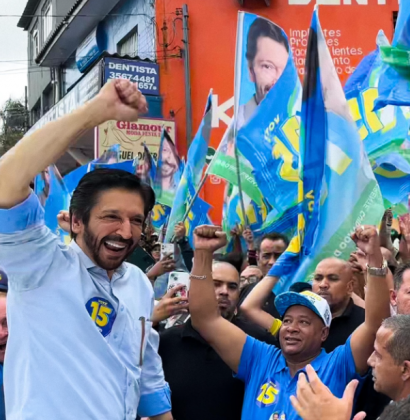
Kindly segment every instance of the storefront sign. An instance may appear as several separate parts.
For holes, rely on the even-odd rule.
[[[98,64],[68,92],[66,96],[61,100],[52,108],[35,124],[32,127],[26,134],[30,134],[47,123],[55,120],[65,115],[70,113],[97,95],[102,85],[100,64]]]
[[[138,84],[138,89],[144,94],[159,96],[159,68],[158,64],[153,63],[106,57],[105,60],[105,81],[112,79],[126,79]]]
[[[97,130],[96,143],[96,157],[100,156],[113,145],[120,144],[120,161],[137,159],[142,160],[144,152],[143,143],[145,142],[154,159],[157,160],[162,128],[165,127],[172,140],[175,140],[175,121],[159,119],[145,119],[141,118],[137,122],[109,121],[99,126]]]
[[[84,72],[100,55],[104,51],[106,47],[104,41],[105,38],[103,34],[101,25],[98,25],[84,40],[76,50],[76,63],[78,68],[80,72]]]

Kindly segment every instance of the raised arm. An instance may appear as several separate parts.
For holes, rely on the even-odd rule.
[[[383,264],[383,257],[380,248],[380,242],[376,227],[373,226],[357,227],[352,238],[360,249],[366,254],[368,267],[367,280],[367,290],[365,298],[365,322],[354,331],[351,338],[351,347],[356,367],[356,371],[363,375],[368,369],[367,361],[373,351],[376,334],[381,325],[382,321],[390,316],[389,291],[388,281],[386,275],[374,275],[374,268],[382,268]]]
[[[271,330],[273,323],[274,325],[275,318],[271,315],[263,310],[262,308],[277,282],[278,278],[276,277],[266,276],[256,285],[243,302],[240,308],[241,310],[249,320],[267,330]]]
[[[218,227],[212,226],[200,226],[195,229],[194,234],[194,242],[195,248],[194,259],[189,296],[189,306],[192,319],[192,325],[215,350],[229,367],[235,372],[237,372],[243,348],[247,337],[244,332],[222,317],[219,312],[215,295],[212,277],[212,269],[213,253],[220,248],[226,245],[226,236]]]
[[[67,151],[84,132],[110,119],[132,121],[138,119],[139,114],[147,111],[146,101],[134,84],[126,80],[117,80],[106,84],[95,98],[80,108],[56,121],[47,124],[30,135],[22,139],[19,143],[0,159],[0,208],[9,209],[24,201],[30,193],[29,184],[37,174],[54,162]]]

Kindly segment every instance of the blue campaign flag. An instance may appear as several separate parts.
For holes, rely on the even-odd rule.
[[[212,89],[208,96],[205,110],[203,118],[197,133],[190,146],[187,159],[182,176],[177,189],[170,216],[165,240],[170,241],[173,236],[175,227],[177,223],[181,222],[191,201],[195,195],[196,191],[201,180],[203,169],[204,167],[210,139],[212,118]],[[196,222],[203,220],[201,214],[196,214],[196,210],[207,210],[203,217],[206,218],[210,205],[201,205],[195,202],[202,199],[197,198],[194,203],[194,205],[190,211],[191,216],[186,221],[188,225],[187,231],[192,233],[193,229],[198,225]]]
[[[296,204],[297,196],[300,113],[301,86],[287,37],[284,31],[272,22],[258,16],[247,13],[239,13],[238,37],[243,39],[241,44],[244,56],[242,60],[242,66],[237,66],[237,75],[239,89],[238,118],[242,122],[242,114],[249,116],[239,130],[237,137],[237,147],[250,163],[253,169],[253,174],[258,186],[264,197],[275,210],[280,215],[291,207]],[[258,85],[258,64],[252,60],[251,51],[252,40],[260,30],[259,36],[269,28],[271,34],[275,34],[275,40],[278,45],[278,52],[276,57],[272,57],[272,77],[268,93],[263,97],[257,96],[263,86]],[[248,73],[254,74],[254,83],[256,87],[256,93],[250,99],[246,92]],[[254,108],[253,112],[247,111],[253,103],[259,103]],[[237,50],[237,56],[241,54]]]
[[[352,116],[355,121],[365,148],[380,186],[383,197],[390,206],[400,203],[403,198],[403,193],[408,187],[408,180],[410,163],[407,141],[409,129],[409,108],[390,105],[374,111],[374,104],[379,96],[379,89],[380,81],[383,76],[383,69],[385,65],[382,60],[381,48],[389,43],[381,30],[377,39],[378,49],[362,61],[346,85],[345,90]]]
[[[410,65],[408,57],[410,49],[410,1],[400,1],[400,8],[393,41],[392,46],[385,46],[381,48],[382,55],[384,64],[379,86],[379,97],[374,105],[376,110],[384,107],[387,105],[406,106],[410,106]]]
[[[298,201],[299,211],[297,232],[286,251],[272,268],[268,275],[280,278],[275,288],[275,293],[286,291],[293,282],[310,280],[317,263],[323,259],[331,256],[347,259],[354,247],[349,235],[357,224],[378,224],[384,212],[382,197],[361,141],[355,124],[351,117],[349,109],[319,22],[317,9],[315,9],[310,30],[304,82],[301,126]]]
[[[137,166],[137,170],[136,174],[140,177],[142,181],[146,183],[152,187],[154,183],[156,176],[156,166],[155,161],[152,156],[145,142],[143,143],[144,151],[143,157]]]
[[[154,184],[154,190],[156,194],[156,199],[158,203],[168,207],[172,207],[177,187],[180,181],[183,168],[183,163],[179,157],[174,143],[170,136],[165,128],[163,128],[161,135],[155,179]]]
[[[68,234],[59,228],[57,220],[57,216],[60,211],[64,210],[68,211],[70,202],[71,196],[56,166],[53,164],[36,176],[35,181],[35,186],[34,191],[38,197],[45,211],[45,223],[48,228],[59,237],[62,242],[68,243],[70,239]]]

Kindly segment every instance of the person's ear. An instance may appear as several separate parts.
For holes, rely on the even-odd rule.
[[[249,72],[249,77],[252,83],[256,83],[256,80],[254,71],[252,66],[250,64],[248,68]]]
[[[347,291],[350,296],[353,293],[354,289],[354,281],[353,276],[347,284]]]
[[[396,305],[397,307],[397,295],[396,291],[391,289],[390,292],[390,301],[391,305],[395,307]]]
[[[410,361],[404,361],[402,368],[402,374],[401,376],[403,381],[409,381],[410,379]]]
[[[83,224],[82,220],[75,215],[73,213],[71,220],[71,231],[77,235],[81,233],[83,229],[84,224]]]
[[[324,342],[325,342],[328,337],[329,333],[329,327],[324,327],[323,329],[322,327],[321,336],[321,341]]]

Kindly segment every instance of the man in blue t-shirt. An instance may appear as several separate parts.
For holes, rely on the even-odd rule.
[[[360,249],[367,255],[368,269],[368,285],[366,299],[366,321],[354,331],[347,343],[328,354],[321,348],[328,335],[331,321],[331,312],[326,300],[308,290],[300,294],[290,292],[279,295],[276,299],[275,304],[282,318],[282,324],[279,334],[281,350],[255,340],[222,318],[218,311],[212,281],[212,260],[214,252],[226,244],[226,236],[216,226],[201,226],[196,229],[194,235],[195,252],[190,291],[190,310],[194,327],[245,384],[245,395],[242,413],[242,420],[272,420],[279,416],[279,420],[293,420],[300,419],[290,403],[290,396],[295,394],[299,371],[304,371],[307,364],[311,364],[324,384],[338,397],[342,396],[347,384],[354,378],[360,378],[368,372],[367,360],[373,351],[373,345],[376,333],[383,320],[390,315],[388,283],[386,277],[388,270],[381,253],[379,237],[376,228],[372,226],[358,226],[352,238]]]

